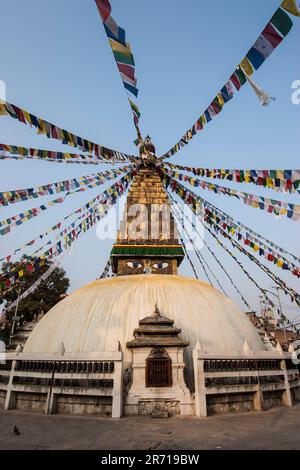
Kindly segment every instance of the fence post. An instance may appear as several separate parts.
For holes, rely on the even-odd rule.
[[[121,360],[115,361],[114,364],[114,374],[113,385],[112,408],[112,418],[119,418],[122,416],[123,398],[123,388],[122,384],[123,372],[123,357],[121,357]]]
[[[198,358],[198,350],[194,348],[193,353],[194,366],[195,388],[195,412],[196,416],[201,417],[207,417],[206,389],[205,384],[204,364],[204,360]]]
[[[14,373],[16,364],[16,360],[12,361],[12,366],[10,372],[9,380],[7,388],[7,392],[5,402],[4,409],[7,410],[15,408],[16,404],[16,395],[14,391],[12,391],[13,385]]]
[[[281,362],[281,365],[284,375],[285,389],[282,396],[283,405],[286,406],[290,407],[293,406],[292,401],[291,393],[290,388],[288,376],[288,372],[286,366],[286,362],[284,358]]]

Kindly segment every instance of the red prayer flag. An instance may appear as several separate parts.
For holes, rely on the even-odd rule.
[[[234,73],[230,78],[230,79],[233,83],[237,89],[238,90],[242,89],[241,88],[241,84],[239,80],[238,79],[237,75]]]
[[[135,68],[132,66],[124,64],[117,62],[117,65],[120,72],[124,74],[128,77],[133,80],[135,80]]]
[[[111,13],[111,6],[109,0],[95,0],[101,17],[103,21],[104,23],[110,15]]]
[[[275,48],[281,43],[283,39],[272,25],[270,22],[266,27],[262,33],[262,37],[263,35],[272,45]]]

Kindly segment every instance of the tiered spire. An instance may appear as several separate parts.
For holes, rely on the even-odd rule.
[[[167,274],[177,274],[177,269],[184,256],[183,248],[178,240],[176,225],[172,216],[168,197],[164,189],[159,175],[154,165],[144,165],[139,171],[132,184],[128,195],[124,218],[120,225],[120,229],[118,233],[117,242],[114,246],[111,255],[113,270],[118,275],[140,274],[144,273]]]

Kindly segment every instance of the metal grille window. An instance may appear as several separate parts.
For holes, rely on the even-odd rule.
[[[172,367],[171,360],[166,351],[158,350],[151,353],[149,357],[146,360],[146,387],[168,387],[172,386]]]

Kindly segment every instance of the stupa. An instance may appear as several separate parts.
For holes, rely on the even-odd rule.
[[[29,409],[48,413],[97,413],[119,417],[125,414],[144,414],[166,416],[177,414],[204,416],[218,412],[259,410],[281,405],[291,406],[299,397],[300,382],[297,368],[292,361],[292,354],[274,348],[268,340],[261,337],[244,312],[226,296],[203,281],[178,275],[178,269],[184,257],[184,249],[180,243],[166,193],[153,160],[155,149],[151,142],[151,151],[145,146],[144,163],[134,180],[129,191],[124,218],[111,253],[111,260],[114,276],[92,282],[68,296],[48,312],[32,332],[22,352],[8,354],[6,364],[0,366],[0,404],[6,408]]]

